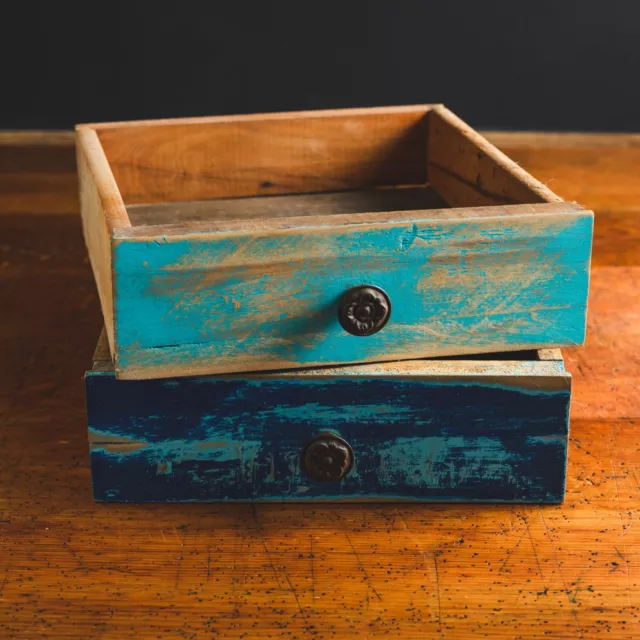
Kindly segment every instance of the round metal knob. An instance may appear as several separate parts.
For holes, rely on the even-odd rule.
[[[330,433],[325,433],[318,436],[306,445],[301,454],[301,468],[311,479],[322,482],[334,482],[339,481],[347,475],[352,468],[354,456],[350,445],[343,439]]]
[[[365,285],[349,289],[343,295],[339,304],[338,318],[341,325],[348,333],[357,336],[369,336],[381,330],[387,322],[391,313],[391,302],[387,294],[380,288],[369,285]]]

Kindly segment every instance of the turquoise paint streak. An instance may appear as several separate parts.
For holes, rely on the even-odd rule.
[[[401,481],[417,487],[430,488],[447,486],[453,489],[472,478],[484,478],[488,480],[502,480],[506,486],[520,486],[522,479],[515,477],[512,472],[519,455],[504,448],[499,439],[478,436],[473,438],[465,437],[429,437],[397,438],[391,443],[381,444],[381,450],[379,474],[385,485],[392,486]]]
[[[514,476],[513,469],[519,458],[519,453],[505,449],[498,438],[480,437],[424,437],[396,438],[376,445],[380,455],[377,473],[381,487],[392,488],[399,484],[428,489],[447,487],[453,490],[471,480],[481,478],[485,481],[500,480],[506,488],[520,489],[531,485],[530,479]],[[229,481],[253,484],[257,493],[262,484],[272,484],[280,480],[273,475],[257,480],[254,470],[261,448],[261,441],[234,440],[218,441],[214,444],[208,441],[171,440],[151,443],[139,449],[118,451],[118,446],[96,442],[91,447],[93,452],[101,451],[106,455],[122,461],[127,458],[142,457],[149,468],[149,473],[159,475],[172,475],[174,467],[184,462],[203,461],[212,463],[235,462],[224,478],[218,477],[217,482]],[[281,454],[287,461],[287,477],[290,485],[289,492],[294,488],[300,495],[311,489],[299,466],[299,453],[295,451]],[[205,485],[209,482],[206,471],[194,471],[189,474],[192,482]],[[358,456],[349,477],[349,483],[359,486]],[[562,445],[567,439],[556,436],[534,439],[547,443],[554,441]],[[89,429],[95,441],[108,434]],[[359,442],[353,439],[354,448],[358,450]]]
[[[264,237],[221,235],[187,240],[118,241],[115,246],[116,332],[121,370],[129,365],[188,364],[207,358],[231,363],[252,356],[300,364],[363,361],[413,349],[416,355],[436,347],[525,348],[533,346],[580,344],[584,339],[592,218],[588,216],[539,218],[535,227],[498,218],[489,229],[484,221],[468,220],[447,224],[432,221],[378,228],[361,228],[310,235],[285,233]],[[389,293],[393,305],[391,319],[382,332],[368,339],[347,335],[336,320],[338,298],[349,287],[364,283],[379,285]]]

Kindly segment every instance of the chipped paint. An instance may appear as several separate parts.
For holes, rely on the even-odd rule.
[[[446,219],[322,229],[291,229],[261,234],[206,234],[165,242],[127,238],[115,241],[117,367],[120,377],[167,376],[167,372],[194,373],[271,369],[475,352],[485,352],[583,343],[592,229],[591,212],[562,212],[552,215],[503,215],[492,218]],[[379,334],[365,339],[345,334],[337,320],[337,304],[344,290],[366,282],[380,286],[390,295],[393,306],[392,319]]]
[[[94,492],[98,500],[149,501],[341,499],[384,499],[559,502],[564,493],[570,387],[557,387],[558,375],[536,378],[536,387],[507,375],[497,379],[379,377],[351,374],[345,369],[340,377],[316,378],[290,375],[183,378],[172,380],[120,381],[112,374],[89,372],[86,379]],[[314,483],[300,471],[299,456],[304,445],[320,431],[330,431],[348,440],[356,457],[352,471],[341,483]],[[136,443],[135,451],[112,443]]]

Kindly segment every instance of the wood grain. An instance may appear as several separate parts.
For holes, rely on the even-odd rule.
[[[78,128],[77,133],[77,161],[81,211],[84,235],[100,298],[105,321],[105,325],[111,348],[115,349],[115,315],[113,285],[112,235],[114,230],[130,226],[129,219],[111,171],[95,131],[87,128]]]
[[[539,182],[444,106],[438,105],[428,113],[428,170],[429,182],[451,207],[487,206],[498,204],[512,204],[562,201],[549,188]]]
[[[223,220],[250,220],[310,216],[330,216],[336,214],[358,214],[370,212],[383,212],[438,209],[446,208],[447,205],[434,190],[428,187],[419,188],[381,189],[362,191],[346,191],[297,195],[252,197],[195,201],[176,203],[162,203],[135,205],[128,206],[127,211],[133,226],[183,225],[195,222],[215,222]]]
[[[413,107],[233,116],[95,126],[125,203],[177,202],[203,199],[358,189],[400,185],[422,185],[426,183],[426,115],[430,105]]]
[[[60,213],[75,197],[75,175],[70,171],[54,192],[46,176],[65,173],[64,164],[39,173],[48,151],[34,146],[33,173],[25,159],[20,175],[32,186],[31,202],[40,204],[24,215],[0,206],[0,509],[0,626],[2,638],[25,640],[48,638],[241,638],[462,638],[632,640],[640,635],[640,454],[637,438],[640,418],[640,207],[640,159],[634,139],[555,134],[521,138],[515,133],[493,139],[500,148],[570,201],[579,193],[582,204],[597,210],[587,345],[563,351],[574,380],[567,499],[560,506],[420,505],[369,504],[355,505],[99,505],[92,502],[82,378],[103,323],[76,208]],[[0,186],[0,203],[15,202],[9,183]]]
[[[115,233],[114,264],[117,346],[115,354],[117,376],[125,380],[380,361],[582,344],[584,333],[593,216],[576,205],[553,203],[501,207],[358,214],[264,219],[247,228],[239,221],[198,223],[198,233],[164,227],[161,239],[155,227],[133,227]],[[382,332],[368,338],[350,336],[337,320],[339,299],[345,291],[364,282],[383,288],[391,298],[392,316]]]

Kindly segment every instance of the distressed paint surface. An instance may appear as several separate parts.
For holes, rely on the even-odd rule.
[[[584,339],[593,214],[583,211],[556,214],[429,219],[403,223],[346,225],[324,228],[297,228],[258,233],[202,233],[187,237],[123,238],[114,240],[117,375],[129,378],[256,370],[497,351],[580,344]],[[390,321],[380,333],[364,338],[348,335],[337,322],[337,302],[346,289],[364,283],[379,286],[389,294],[393,305]]]
[[[346,375],[318,377],[269,376],[177,378],[170,380],[121,381],[111,372],[88,372],[86,382],[94,498],[107,501],[330,500],[397,499],[401,500],[558,502],[563,499],[567,448],[570,381],[567,375],[537,378],[519,387],[516,379],[452,378],[448,380],[411,377]],[[340,483],[315,483],[299,470],[299,454],[306,443],[322,430],[343,436],[354,449],[355,462],[352,472]]]

